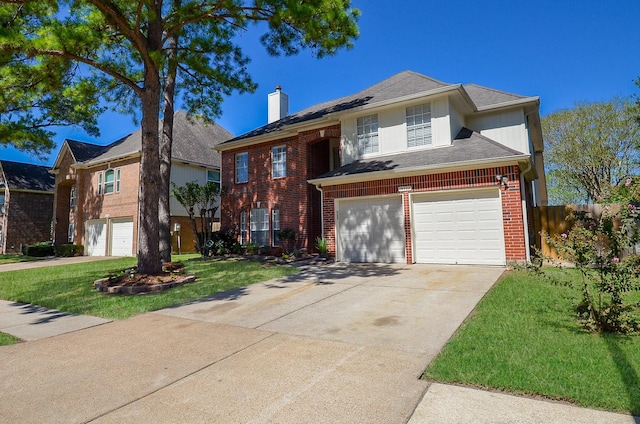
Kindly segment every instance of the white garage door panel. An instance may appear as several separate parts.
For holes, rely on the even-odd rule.
[[[86,254],[89,256],[106,256],[106,221],[87,221],[85,225],[86,230],[85,233],[85,240]]]
[[[405,262],[405,251],[402,202],[399,198],[388,198],[340,201],[338,211],[338,229],[339,249],[338,256],[341,261],[362,262]]]
[[[414,242],[416,262],[423,263],[468,264],[486,264],[501,265],[505,264],[504,242],[502,223],[501,204],[498,189],[473,192],[445,193],[426,195],[415,195],[412,199],[413,204]]]
[[[132,256],[133,244],[133,220],[128,220],[124,221],[112,221],[111,226],[111,256]]]

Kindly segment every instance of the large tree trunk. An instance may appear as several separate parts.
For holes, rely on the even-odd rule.
[[[174,105],[175,91],[178,63],[176,56],[178,43],[178,36],[176,35],[168,39],[168,46],[169,50],[167,75],[165,83],[164,94],[164,104],[162,132],[162,136],[160,142],[160,181],[159,204],[159,248],[161,259],[165,262],[171,262],[171,234],[170,211],[170,189],[172,148],[174,116]],[[174,0],[173,3],[176,10],[181,6],[181,0]]]
[[[150,62],[145,62],[144,88],[141,95],[142,115],[142,142],[139,202],[140,206],[138,248],[138,272],[150,274],[160,273],[162,269],[159,251],[159,200],[160,166],[159,143],[159,119],[161,87],[158,66]],[[148,31],[147,46],[149,52],[159,52],[161,48],[162,26],[160,10],[157,10],[157,19],[150,24]]]

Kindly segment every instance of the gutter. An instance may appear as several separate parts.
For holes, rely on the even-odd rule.
[[[480,166],[501,166],[516,163],[522,168],[531,160],[531,155],[523,155],[467,161],[463,162],[457,162],[446,164],[437,164],[425,166],[386,170],[365,172],[354,174],[329,177],[307,180],[308,184],[319,185],[334,185],[378,180],[383,179],[424,174],[426,173],[431,174],[461,170],[477,169]]]

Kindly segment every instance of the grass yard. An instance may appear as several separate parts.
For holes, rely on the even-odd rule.
[[[0,332],[0,346],[12,345],[13,344],[20,342],[20,339],[12,335]]]
[[[16,254],[0,254],[0,265],[4,264],[33,261],[43,260],[45,258],[27,256]]]
[[[640,415],[640,335],[622,336],[589,333],[583,330],[575,318],[574,309],[580,298],[580,289],[551,283],[524,271],[513,271],[506,275],[480,302],[474,313],[425,371],[423,378],[442,382],[459,383],[527,394],[534,394],[575,403],[587,407]],[[578,277],[574,269],[573,279]]]
[[[0,299],[28,303],[76,314],[86,314],[111,319],[123,319],[142,313],[188,302],[221,292],[255,283],[296,273],[298,269],[280,266],[264,267],[260,262],[237,259],[200,261],[197,255],[173,256],[173,260],[181,260],[186,266],[187,272],[198,276],[198,281],[162,292],[133,295],[117,295],[100,293],[93,289],[93,281],[136,264],[136,258],[125,258],[54,267],[47,267],[0,273]]]

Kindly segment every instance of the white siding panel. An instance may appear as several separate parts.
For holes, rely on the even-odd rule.
[[[338,223],[337,227],[338,251],[338,259],[342,261],[357,262],[364,262],[405,263],[404,215],[401,196],[373,198],[337,201]]]
[[[173,182],[179,186],[183,186],[188,182],[196,182],[201,185],[206,184],[206,168],[198,166],[188,165],[173,162],[171,170],[171,182]],[[173,216],[188,216],[188,213],[184,207],[172,196],[170,198],[170,214]],[[219,209],[215,216],[219,219]]]
[[[467,125],[469,128],[489,138],[515,150],[526,154],[530,154],[528,133],[525,122],[525,117],[523,109],[508,111],[502,111],[499,113],[482,115],[468,118]]]
[[[412,196],[413,214],[413,229],[415,260],[419,263],[471,264],[501,265],[505,264],[505,255],[500,196],[498,189],[419,195]]]
[[[443,99],[434,100],[431,105],[432,123],[433,147],[446,146],[450,145],[452,142],[452,138],[449,113],[449,103],[448,98],[441,98]]]

